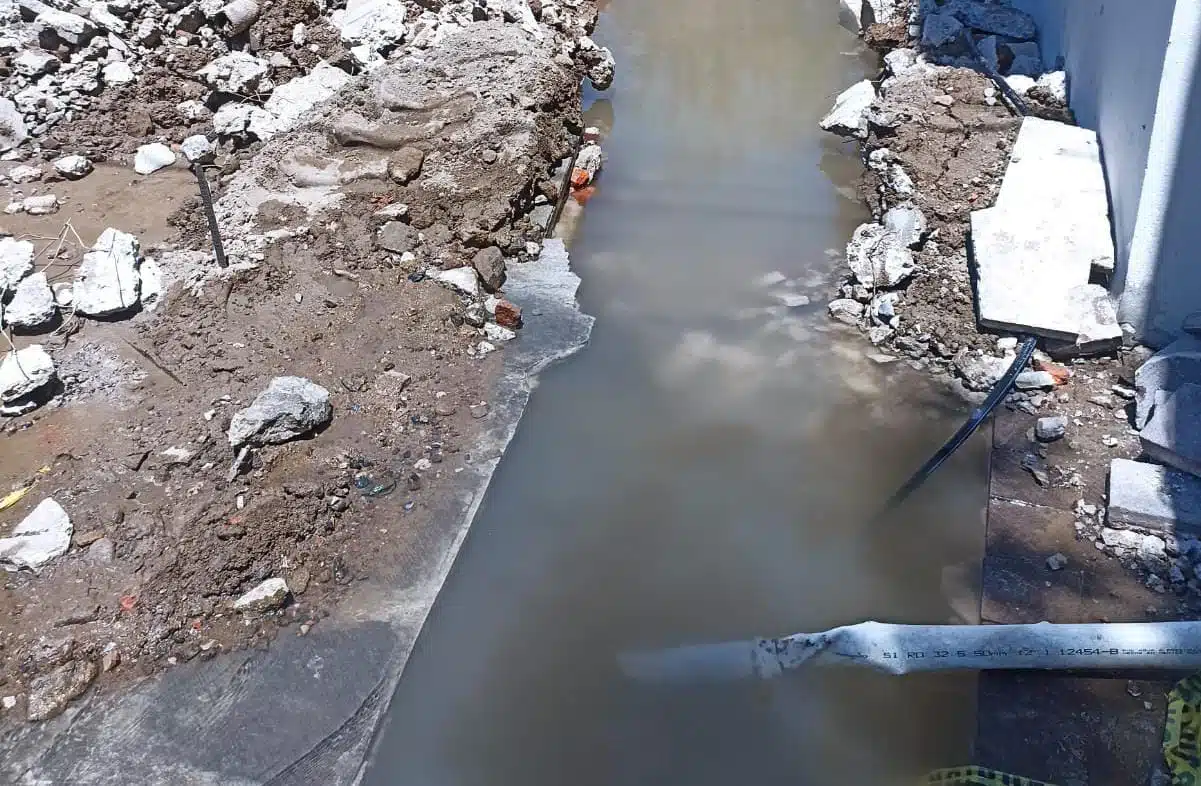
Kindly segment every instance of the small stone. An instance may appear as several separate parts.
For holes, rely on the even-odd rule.
[[[76,180],[84,177],[92,171],[93,167],[90,161],[84,156],[76,154],[62,157],[54,161],[53,165],[56,171],[65,178],[72,180]]]
[[[1042,417],[1036,421],[1035,430],[1035,435],[1038,440],[1042,442],[1051,442],[1062,438],[1065,434],[1068,421],[1067,416],[1058,415],[1054,416]]]
[[[489,412],[489,406],[485,403],[470,406],[470,414],[473,419],[481,419],[487,416]]]
[[[506,267],[503,254],[499,248],[491,246],[476,253],[472,260],[472,265],[478,273],[485,290],[489,292],[496,292],[503,286],[506,280]]]
[[[1017,337],[1003,337],[997,339],[996,344],[997,350],[1003,353],[1015,351],[1018,343]]]
[[[423,151],[414,147],[403,147],[396,151],[389,160],[388,171],[390,178],[401,185],[406,185],[419,175],[423,164],[425,155]]]
[[[847,262],[859,283],[869,287],[888,288],[896,287],[910,277],[917,267],[912,254],[895,233],[879,224],[862,224],[855,231],[847,246]]]
[[[8,179],[15,184],[25,184],[38,181],[42,178],[42,172],[37,166],[19,165],[7,171]]]
[[[269,611],[280,607],[286,602],[290,592],[287,582],[282,578],[274,577],[264,581],[238,598],[233,605],[236,610],[258,612]]]
[[[105,647],[101,657],[100,668],[102,673],[108,673],[121,664],[121,655],[115,644],[111,643]]]
[[[484,333],[487,339],[492,342],[505,342],[513,339],[517,336],[514,331],[495,323],[487,323],[484,328]]]
[[[17,697],[10,695],[8,696],[4,696],[0,701],[0,706],[2,706],[4,710],[11,710],[17,705]]]
[[[329,391],[302,377],[282,376],[272,379],[265,390],[257,396],[252,404],[234,415],[229,426],[228,439],[234,450],[246,445],[278,444],[306,435],[328,423],[332,417]]]
[[[927,231],[927,222],[924,213],[910,202],[892,208],[886,212],[882,218],[883,227],[895,234],[901,243],[910,248],[917,248],[921,246]]]
[[[1044,390],[1049,390],[1055,387],[1055,379],[1049,372],[1041,371],[1026,371],[1018,375],[1015,384],[1016,389],[1024,391],[1043,389]]]
[[[198,134],[186,137],[180,145],[181,152],[190,163],[209,163],[215,159],[215,147],[205,135]]]
[[[198,71],[197,75],[214,90],[241,96],[249,96],[261,92],[268,92],[272,86],[268,77],[271,68],[268,62],[245,51],[234,51],[216,58]]]
[[[1046,561],[1046,565],[1049,570],[1054,572],[1062,570],[1068,563],[1068,558],[1064,555],[1058,552],[1048,557]]]
[[[58,71],[62,64],[60,60],[51,53],[38,50],[24,50],[12,58],[11,63],[14,70],[19,74],[29,77],[38,77]]]
[[[167,145],[160,143],[150,143],[150,144],[139,146],[135,155],[134,168],[135,172],[142,175],[148,175],[163,168],[170,166],[176,162],[176,155]]]

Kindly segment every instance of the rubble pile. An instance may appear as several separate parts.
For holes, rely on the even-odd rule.
[[[121,388],[133,404],[84,421],[90,444],[27,475],[0,534],[0,563],[14,571],[0,613],[0,721],[50,719],[103,675],[128,663],[150,670],[264,642],[293,620],[302,636],[352,583],[389,557],[404,559],[428,518],[443,514],[457,474],[471,468],[473,440],[486,430],[501,348],[532,318],[505,296],[512,267],[559,248],[549,232],[565,197],[584,201],[604,162],[598,144],[580,137],[579,87],[585,77],[601,90],[613,81],[613,56],[589,38],[598,14],[594,0],[402,0],[190,2],[186,0],[20,1],[0,23],[0,82],[0,181],[10,193],[0,245],[0,318],[17,345],[0,357],[0,411],[7,434],[34,433],[64,412],[46,403],[89,404],[74,392]],[[45,222],[118,165],[130,171],[123,184],[170,181],[165,171],[185,163],[205,167],[228,266],[217,267],[204,211],[195,197],[171,217],[181,231],[170,243],[139,242],[140,229],[104,220],[98,236],[44,249]],[[56,501],[40,494],[53,481]]]

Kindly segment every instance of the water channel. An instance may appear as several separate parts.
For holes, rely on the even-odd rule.
[[[763,776],[808,786],[909,784],[923,770],[967,761],[974,720],[972,679],[943,675],[898,679],[850,670],[802,674],[768,684],[660,688],[629,684],[617,671],[614,656],[623,649],[788,633],[862,621],[948,622],[971,612],[971,567],[980,561],[985,484],[982,442],[971,444],[883,530],[864,523],[882,499],[954,429],[963,411],[901,361],[883,362],[863,340],[830,324],[821,309],[842,264],[838,250],[865,213],[852,191],[860,170],[854,149],[820,132],[815,124],[841,89],[874,71],[874,59],[837,22],[837,0],[612,0],[595,36],[618,57],[619,81],[604,96],[586,95],[589,121],[605,129],[606,169],[570,243],[584,310],[598,318],[589,348],[545,374],[402,677],[365,782],[371,786],[735,786]]]

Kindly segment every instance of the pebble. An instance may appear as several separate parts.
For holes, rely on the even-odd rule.
[[[22,203],[22,210],[30,215],[45,215],[57,212],[59,205],[59,201],[56,196],[50,194],[33,196],[25,198]]]
[[[1046,565],[1049,570],[1054,572],[1062,570],[1068,563],[1068,558],[1061,553],[1056,552],[1046,559]]]
[[[1040,417],[1036,422],[1035,429],[1036,439],[1041,442],[1051,442],[1060,439],[1065,435],[1068,422],[1067,417],[1062,415]]]

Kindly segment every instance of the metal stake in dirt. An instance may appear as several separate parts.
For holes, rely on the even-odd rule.
[[[210,189],[203,167],[200,163],[193,163],[191,168],[197,179],[212,238],[215,256],[219,268],[228,268],[228,262],[223,247]]]

